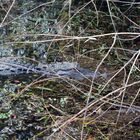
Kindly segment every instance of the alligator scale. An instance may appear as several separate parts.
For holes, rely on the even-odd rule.
[[[34,73],[41,74],[45,76],[61,76],[75,79],[80,80],[81,80],[87,77],[88,78],[90,77],[95,78],[101,76],[101,74],[97,73],[96,74],[93,72],[87,69],[80,67],[78,63],[76,62],[59,62],[48,64],[40,64],[42,63],[36,64],[30,63],[21,59],[12,57],[11,58],[9,57],[7,58],[3,57],[5,58],[0,58],[0,76],[5,76],[14,75],[25,74]]]

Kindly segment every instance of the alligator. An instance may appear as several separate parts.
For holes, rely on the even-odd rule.
[[[27,74],[34,73],[41,74],[41,75],[50,77],[51,76],[58,76],[70,78],[79,80],[83,80],[85,78],[96,78],[100,76],[103,76],[98,72],[96,72],[96,73],[88,69],[84,68],[83,68],[76,62],[69,62],[63,61],[65,62],[59,62],[47,64],[40,63],[36,64],[29,62],[26,61],[15,57],[2,57],[4,58],[0,58],[0,76],[7,76],[12,75]]]

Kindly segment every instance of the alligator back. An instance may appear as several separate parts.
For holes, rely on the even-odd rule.
[[[3,76],[16,75],[23,74],[36,73],[41,74],[47,76],[60,76],[67,77],[75,79],[80,80],[84,79],[85,77],[90,78],[88,77],[93,77],[95,78],[100,76],[100,73],[95,73],[87,69],[83,68],[81,68],[77,62],[59,62],[48,64],[41,64],[43,63],[36,64],[29,62],[25,61],[25,60],[13,57],[9,58],[11,57],[5,58],[7,57],[2,57],[4,58],[0,58],[0,75]]]
[[[48,64],[44,64],[38,63],[40,64],[35,64],[30,62],[30,63],[21,59],[12,57],[10,58],[11,57],[5,58],[5,57],[0,59],[0,75],[10,75],[14,74],[31,73],[37,73],[48,74],[57,73],[57,72],[62,70],[63,71],[67,71],[71,69],[74,69],[78,67],[78,64],[75,62],[59,62]]]

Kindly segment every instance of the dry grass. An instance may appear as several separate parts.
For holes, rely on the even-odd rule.
[[[100,1],[97,6],[97,1],[91,0],[74,6],[72,0],[67,0],[59,2],[62,4],[56,19],[49,19],[56,22],[52,24],[48,22],[50,25],[49,32],[45,31],[41,31],[44,26],[43,24],[45,16],[41,19],[38,17],[38,22],[33,16],[40,16],[38,12],[46,14],[45,10],[60,3],[56,0],[40,4],[35,6],[31,1],[26,3],[27,7],[24,13],[15,15],[13,16],[14,11],[18,5],[16,1],[14,0],[6,6],[1,4],[1,8],[6,9],[5,15],[1,19],[0,28],[3,29],[6,27],[11,28],[15,28],[13,32],[5,36],[3,42],[3,46],[14,46],[14,48],[24,48],[24,50],[28,50],[34,44],[44,44],[48,47],[46,48],[47,55],[44,59],[49,62],[48,57],[54,54],[66,61],[78,61],[81,65],[97,72],[107,73],[107,78],[90,79],[86,79],[83,81],[78,81],[71,79],[66,79],[62,77],[56,77],[48,78],[38,77],[21,87],[16,95],[9,100],[7,104],[9,104],[23,97],[27,94],[30,100],[23,99],[26,104],[34,108],[40,104],[36,100],[41,100],[44,111],[34,114],[36,116],[40,115],[39,121],[44,119],[49,120],[50,125],[44,124],[46,125],[40,124],[45,127],[33,135],[31,139],[36,139],[41,136],[48,140],[59,139],[87,140],[102,139],[129,139],[130,136],[133,139],[137,139],[139,134],[133,124],[139,120],[140,114],[139,100],[140,86],[140,42],[139,38],[140,34],[140,27],[138,19],[139,3],[137,2],[127,2],[126,6],[121,8],[122,2],[114,0],[112,1],[107,0],[103,0],[106,5],[105,9],[99,9]],[[32,28],[28,23],[23,24],[19,23],[21,19],[35,20]],[[13,25],[18,23],[19,27],[24,28],[19,31]],[[25,55],[28,59],[33,59],[37,57]],[[38,95],[37,87],[40,87],[40,95]],[[57,30],[57,34],[52,31],[52,28]],[[132,126],[136,132],[131,130]],[[31,8],[30,5],[34,5]],[[56,44],[57,48],[54,47]]]

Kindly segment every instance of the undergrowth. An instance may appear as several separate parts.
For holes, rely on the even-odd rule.
[[[100,139],[105,140],[112,139],[114,140],[121,139],[125,140],[132,139],[138,140],[140,135],[140,87],[140,22],[139,18],[140,6],[140,2],[129,1],[103,0],[51,0],[53,1],[41,0],[32,1],[28,0],[0,0],[0,53],[1,57],[18,57],[32,60],[43,63],[60,62],[66,61],[77,62],[83,67],[107,75],[106,77],[92,78],[87,78],[81,81],[60,77],[40,77],[34,74],[32,75],[17,76],[5,78],[1,77],[0,90],[0,139],[17,139],[21,140],[26,139],[70,140],[91,140]]]

